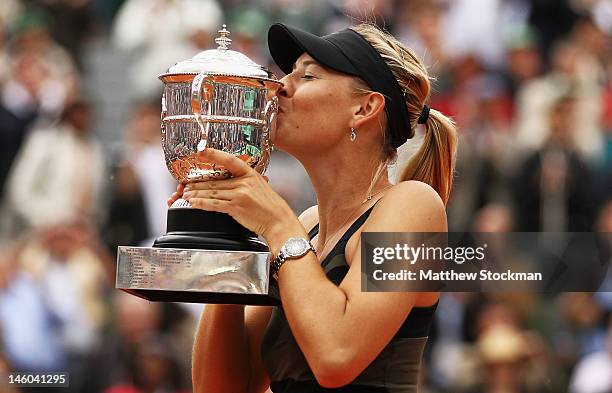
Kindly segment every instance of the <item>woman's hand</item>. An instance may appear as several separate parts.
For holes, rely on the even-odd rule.
[[[169,208],[173,203],[177,200],[182,197],[184,192],[185,186],[185,184],[181,183],[179,183],[177,187],[177,191],[172,194],[167,200],[167,204]]]
[[[260,174],[234,155],[213,148],[207,148],[198,155],[203,162],[211,162],[224,167],[232,173],[233,177],[229,179],[219,180],[210,180],[187,184],[184,189],[183,196],[193,207],[205,210],[227,213],[243,226],[269,241],[270,235],[288,231],[293,232],[297,229],[303,230],[299,221],[292,210],[283,198],[278,195],[269,185],[266,177]]]

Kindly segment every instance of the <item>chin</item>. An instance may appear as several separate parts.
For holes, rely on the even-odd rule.
[[[304,150],[304,135],[300,133],[301,130],[283,127],[281,123],[277,123],[277,127],[274,127],[270,133],[270,139],[276,150],[280,150],[295,157],[294,153],[298,153]]]
[[[288,134],[287,130],[282,127],[282,123],[277,120],[273,126],[270,133],[270,141],[274,144],[275,148],[280,148],[278,149],[284,150],[284,146],[290,141],[285,140]]]
[[[287,134],[282,134],[282,130],[276,130],[271,132],[270,138],[275,150],[280,150],[286,153],[291,154],[291,150],[293,150],[296,148],[291,141],[285,138]]]
[[[272,137],[271,140],[275,150],[279,150],[287,152],[286,151],[286,145],[285,141],[282,140],[282,138],[274,137]]]

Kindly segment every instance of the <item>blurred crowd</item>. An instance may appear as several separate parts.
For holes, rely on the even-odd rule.
[[[366,19],[391,32],[424,59],[436,81],[430,105],[452,116],[458,124],[460,141],[454,190],[448,208],[450,231],[612,231],[612,1],[606,0],[27,0],[1,0],[0,5],[0,371],[70,371],[70,392],[105,393],[166,393],[190,391],[190,359],[194,328],[203,305],[149,302],[114,289],[117,245],[147,245],[165,232],[166,200],[177,184],[166,169],[160,143],[160,101],[162,84],[156,77],[174,63],[214,47],[213,38],[223,22],[231,32],[232,47],[283,76],[272,63],[265,44],[267,26],[278,20],[322,35]],[[423,362],[422,393],[611,393],[612,385],[612,292],[545,294],[443,293]],[[317,202],[301,164],[281,152],[274,152],[268,172],[272,186],[299,212]],[[100,80],[110,75],[124,78],[110,90]],[[127,113],[117,124],[99,113]],[[419,144],[418,136],[400,149],[409,152]],[[115,58],[121,68],[106,69]],[[120,110],[108,103],[122,102]],[[7,391],[34,391],[26,387]]]

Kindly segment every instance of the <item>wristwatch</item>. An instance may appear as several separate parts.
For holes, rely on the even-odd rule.
[[[278,279],[278,273],[281,266],[285,263],[287,259],[295,259],[304,256],[308,251],[312,250],[316,256],[316,251],[310,242],[304,238],[291,237],[287,240],[281,248],[279,253],[271,263],[272,276],[276,279]]]

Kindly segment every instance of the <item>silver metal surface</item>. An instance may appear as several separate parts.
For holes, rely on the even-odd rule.
[[[270,134],[278,108],[276,93],[281,83],[265,68],[255,63],[242,53],[230,50],[229,32],[224,24],[215,41],[219,48],[202,52],[188,60],[180,62],[169,68],[168,72],[159,76],[165,85],[162,100],[162,145],[168,169],[179,182],[189,182],[230,177],[232,173],[212,162],[204,162],[197,154],[207,147],[218,149],[235,155],[263,174],[267,168],[272,148]]]
[[[250,76],[246,77],[243,75],[233,73],[223,72],[217,72],[207,71],[208,75],[219,77],[240,78],[247,78],[254,81],[265,82],[272,82],[273,84],[282,85],[282,84],[270,70],[270,77],[258,76]],[[191,80],[200,72],[179,72],[175,73],[166,73],[159,75],[159,79],[170,82],[176,83],[183,82],[187,79]]]
[[[232,124],[249,125],[259,127],[267,125],[265,120],[228,116],[211,116],[201,115],[201,120],[206,123],[223,123]],[[179,122],[192,122],[196,121],[196,116],[192,115],[178,115],[176,116],[168,116],[164,119],[166,123]]]
[[[185,291],[267,295],[270,283],[269,268],[269,253],[265,252],[220,251],[210,250],[154,248],[150,247],[123,247],[118,248],[116,283],[116,288],[129,290],[144,289],[175,291]]]

